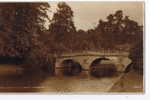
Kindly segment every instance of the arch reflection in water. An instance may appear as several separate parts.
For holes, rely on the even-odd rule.
[[[71,59],[66,59],[68,60],[64,60],[62,63],[62,65],[64,70],[63,71],[64,75],[70,75],[70,76],[79,74],[82,70],[82,69],[81,65],[77,62]]]

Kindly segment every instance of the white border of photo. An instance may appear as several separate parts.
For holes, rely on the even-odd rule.
[[[51,100],[49,99],[54,100],[149,100],[150,98],[150,85],[147,84],[150,84],[150,78],[147,76],[150,76],[150,47],[148,47],[148,46],[150,42],[150,7],[150,0],[123,0],[126,1],[132,1],[145,2],[145,20],[142,20],[145,22],[144,27],[145,29],[144,34],[145,32],[144,44],[145,42],[144,47],[145,47],[144,54],[145,59],[144,60],[144,67],[145,85],[144,83],[145,92],[142,94],[122,94],[118,93],[112,94],[103,94],[99,93],[95,94],[73,94],[69,95],[63,94],[57,94],[45,93],[47,94],[41,93],[26,93],[22,94],[16,93],[14,94],[0,93],[0,100]],[[113,2],[118,1],[124,2],[120,0],[0,0],[0,2],[35,2],[41,2],[46,1],[44,2],[53,1],[86,1],[84,2],[89,1],[93,2],[96,1],[105,1],[109,2],[109,1]]]

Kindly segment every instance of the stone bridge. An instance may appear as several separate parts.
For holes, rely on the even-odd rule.
[[[64,61],[68,60],[72,60],[79,63],[81,66],[83,70],[88,71],[89,71],[90,67],[93,61],[94,62],[96,60],[100,58],[107,58],[113,62],[115,62],[113,63],[117,66],[117,70],[120,72],[123,72],[127,66],[127,65],[131,63],[131,61],[128,57],[129,53],[128,52],[114,51],[116,52],[106,51],[97,52],[89,51],[83,51],[85,52],[75,53],[65,53],[60,55],[56,57],[55,70],[56,75],[59,71],[57,71],[63,67],[62,64]]]

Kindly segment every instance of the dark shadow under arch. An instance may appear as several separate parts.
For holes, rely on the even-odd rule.
[[[92,62],[90,67],[94,66],[100,63],[102,62],[100,61],[106,60],[110,60],[107,58],[98,58],[96,59]]]
[[[114,75],[116,71],[116,67],[115,64],[113,64],[111,60],[107,58],[100,58],[96,59],[91,63],[90,68],[90,74],[93,76],[98,77],[109,76],[113,76]],[[104,61],[107,61],[105,63],[101,63]]]
[[[62,63],[63,68],[64,70],[63,71],[64,75],[69,75],[67,76],[71,75],[70,76],[79,74],[82,70],[82,66],[77,62],[72,59],[66,59],[68,60],[64,60]]]

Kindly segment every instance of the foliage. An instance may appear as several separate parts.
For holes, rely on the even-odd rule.
[[[136,44],[136,39],[142,39],[142,32],[143,34],[142,29],[143,31],[142,26],[138,25],[138,23],[133,20],[129,19],[129,17],[127,16],[124,17],[123,12],[120,10],[119,10],[114,13],[116,14],[111,14],[107,16],[107,21],[100,20],[98,25],[95,30],[97,33],[101,34],[100,37],[101,35],[101,40],[103,40],[103,43],[105,47],[107,43],[108,45],[108,40],[110,44],[109,43],[110,48],[112,46],[119,45],[123,45],[129,43],[131,44],[129,45],[133,45]]]
[[[143,58],[143,42],[141,41],[139,41],[135,46],[131,48],[130,53],[130,55],[129,55],[132,60],[144,59]]]
[[[24,63],[29,64],[24,67],[31,69],[32,67],[37,68],[50,65],[46,62],[49,47],[46,44],[45,46],[45,41],[47,41],[40,37],[45,36],[46,32],[46,29],[44,25],[45,21],[49,19],[47,13],[49,6],[49,4],[47,3],[1,3],[0,6],[0,22],[1,20],[0,27],[0,32],[1,38],[0,36],[1,52],[0,50],[1,56],[17,56],[24,59]]]
[[[31,48],[33,48],[33,46],[37,45],[37,41],[36,43],[38,37],[45,28],[43,25],[45,18],[48,18],[46,12],[49,6],[47,3],[1,3],[0,5],[0,9],[1,17],[0,15],[1,23],[1,31],[0,33],[4,35],[6,37],[4,38],[3,38],[6,44],[3,45],[6,45],[8,49],[9,48],[13,49],[16,54],[19,54],[20,57],[25,57],[26,54],[30,52]],[[11,53],[10,56],[12,56]]]
[[[56,13],[54,13],[49,29],[50,36],[53,36],[55,43],[57,46],[55,47],[59,50],[60,48],[62,52],[64,51],[71,52],[69,51],[86,50],[91,50],[110,49],[127,49],[127,50],[134,46],[134,45],[138,42],[134,40],[142,40],[143,36],[143,27],[139,25],[138,24],[138,23],[133,20],[129,19],[129,17],[128,16],[124,16],[122,11],[120,10],[117,11],[113,14],[111,14],[106,17],[107,19],[107,21],[100,20],[99,23],[96,28],[85,31],[81,29],[77,31],[76,31],[73,20],[73,12],[69,6],[66,3],[62,2],[58,4],[58,8]]]
[[[53,36],[55,42],[59,49],[64,49],[61,51],[68,49],[69,47],[69,49],[73,48],[71,46],[73,45],[69,45],[74,42],[73,41],[73,38],[76,31],[76,29],[74,25],[73,18],[73,12],[69,6],[69,4],[68,6],[65,2],[61,2],[57,4],[58,8],[56,14],[55,12],[51,21],[51,23],[49,27],[49,31],[51,36]],[[69,44],[67,43],[71,43]]]

